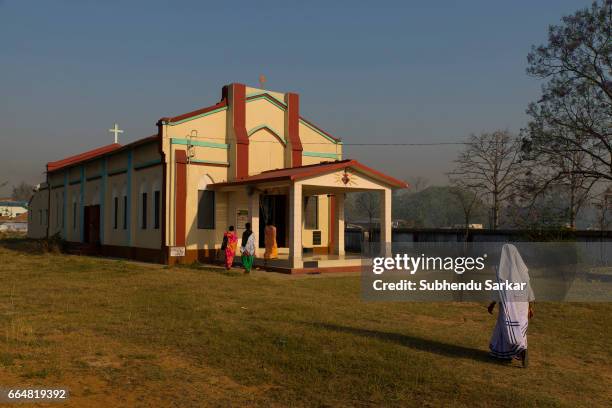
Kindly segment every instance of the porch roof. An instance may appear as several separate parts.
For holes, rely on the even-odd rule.
[[[356,160],[348,159],[345,160],[325,162],[309,165],[271,170],[265,171],[261,173],[236,180],[227,182],[215,183],[211,187],[221,187],[242,185],[255,184],[266,182],[281,181],[295,181],[323,174],[334,171],[350,168],[354,169],[388,185],[394,188],[406,188],[408,185],[404,182],[384,174],[361,163]]]

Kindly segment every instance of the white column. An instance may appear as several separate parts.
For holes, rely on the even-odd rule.
[[[392,214],[391,201],[392,196],[391,193],[391,189],[385,188],[381,193],[381,201],[380,234],[381,252],[390,250],[391,243],[392,239],[392,222],[391,218]]]
[[[292,268],[303,268],[302,255],[302,213],[303,209],[302,200],[302,185],[295,183],[290,187],[289,204],[289,259]]]
[[[334,243],[335,245],[333,253],[342,256],[345,254],[345,236],[344,207],[344,203],[345,193],[340,193],[335,196],[335,212],[332,216],[336,218],[336,227],[334,233]]]
[[[256,255],[259,247],[260,240],[259,233],[259,206],[260,194],[255,191],[249,196],[249,202],[248,215],[249,223],[251,224],[251,228],[255,237],[256,245]]]

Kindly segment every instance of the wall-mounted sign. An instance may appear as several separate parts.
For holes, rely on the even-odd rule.
[[[185,255],[185,247],[183,246],[181,247],[170,247],[170,256],[173,257],[184,257]]]
[[[248,222],[249,214],[247,209],[237,209],[236,212],[236,229],[238,230],[242,229],[246,229],[246,223]]]

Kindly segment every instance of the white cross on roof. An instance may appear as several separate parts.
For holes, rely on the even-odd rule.
[[[109,132],[114,133],[114,143],[117,144],[118,142],[118,134],[125,132],[122,130],[120,130],[117,123],[116,124],[115,122],[114,127],[115,128],[109,129]]]

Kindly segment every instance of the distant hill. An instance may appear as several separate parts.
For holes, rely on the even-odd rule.
[[[412,193],[408,191],[400,193],[394,197],[393,208],[393,219],[404,219],[415,227],[430,228],[444,228],[464,224],[464,213],[457,197],[452,194],[449,186],[432,186],[416,193]],[[479,223],[486,224],[486,211],[481,203],[475,212],[475,215],[471,217],[470,223]]]

